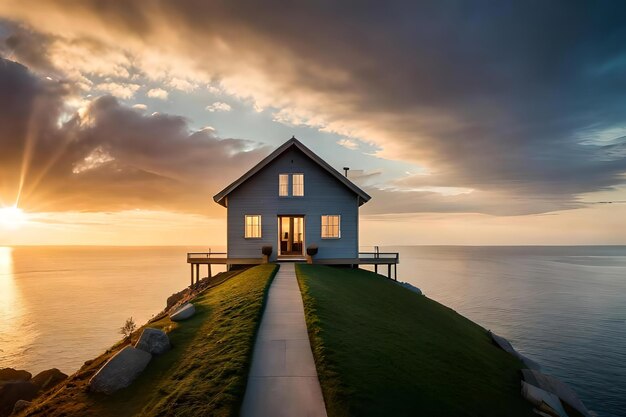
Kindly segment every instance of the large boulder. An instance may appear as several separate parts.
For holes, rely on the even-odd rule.
[[[173,321],[180,321],[185,320],[191,317],[195,314],[195,308],[193,304],[189,303],[187,303],[179,309],[170,315],[170,319]]]
[[[571,387],[565,383],[554,377],[546,375],[534,370],[524,369],[522,372],[524,381],[532,385],[558,396],[562,402],[566,403],[584,416],[589,417],[592,415]]]
[[[522,388],[521,392],[523,397],[540,410],[550,415],[553,415],[561,417],[568,417],[568,415],[564,409],[562,404],[557,396],[542,389],[522,381]]]
[[[56,368],[52,368],[41,372],[32,378],[31,382],[38,387],[41,391],[45,391],[50,389],[69,377]]]
[[[0,383],[8,381],[27,381],[31,379],[32,375],[28,372],[24,370],[18,370],[11,368],[2,368],[0,371]]]
[[[27,381],[10,381],[12,382],[7,382],[0,385],[0,417],[4,417],[11,414],[17,401],[22,400],[30,401],[38,394],[38,387]]]
[[[527,368],[535,370],[540,370],[540,365],[536,362],[528,358],[522,354],[516,351],[508,340],[489,331],[489,335],[490,335],[494,343],[502,349],[507,352],[518,358]]]
[[[166,310],[168,310],[189,294],[190,290],[187,288],[185,289],[173,294],[167,298],[166,305]]]
[[[89,380],[89,389],[93,392],[98,392],[110,394],[115,392],[130,385],[135,379],[145,368],[152,358],[151,354],[143,350],[135,348],[131,346],[126,346],[105,363],[95,375]]]
[[[419,295],[423,295],[423,292],[418,288],[407,282],[398,282],[398,284],[407,289],[418,294]]]
[[[135,348],[143,350],[154,355],[158,355],[168,351],[171,347],[169,339],[166,333],[162,330],[151,328],[145,328],[135,346]]]

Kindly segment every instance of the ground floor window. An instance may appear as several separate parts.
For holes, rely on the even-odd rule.
[[[245,238],[261,238],[261,215],[245,215]]]
[[[340,215],[321,215],[321,238],[340,238]]]

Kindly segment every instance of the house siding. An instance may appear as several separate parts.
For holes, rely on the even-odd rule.
[[[261,246],[268,245],[273,246],[272,260],[276,259],[278,248],[278,215],[304,215],[305,235],[304,242],[305,248],[315,243],[320,249],[315,259],[336,258],[356,258],[358,254],[358,219],[359,201],[357,195],[295,147],[286,151],[234,190],[228,195],[227,232],[227,244],[228,256],[236,258],[261,257]],[[304,173],[304,197],[279,197],[278,192],[279,174]],[[337,239],[321,239],[321,215],[341,215],[341,237]],[[244,234],[244,216],[258,214],[262,216],[262,237],[257,239],[245,239]]]

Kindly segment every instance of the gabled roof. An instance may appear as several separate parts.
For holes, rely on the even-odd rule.
[[[226,208],[226,197],[239,186],[257,173],[270,163],[292,147],[296,147],[298,149],[348,188],[353,192],[359,196],[359,206],[370,200],[370,196],[353,183],[347,178],[332,167],[312,151],[294,137],[292,137],[242,176],[213,197],[214,201]]]

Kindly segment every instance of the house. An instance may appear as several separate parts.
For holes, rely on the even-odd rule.
[[[294,137],[282,145],[238,179],[214,196],[214,201],[227,208],[227,255],[228,259],[259,258],[263,246],[272,246],[273,250],[270,260],[293,259],[305,258],[307,246],[317,245],[318,252],[314,260],[347,259],[357,259],[359,255],[359,207],[370,200],[370,196],[337,171]]]

